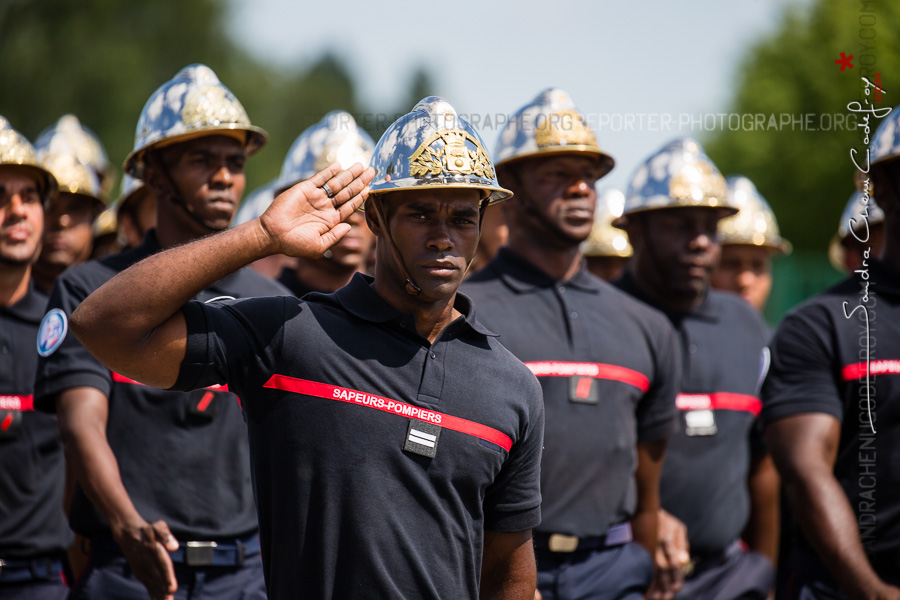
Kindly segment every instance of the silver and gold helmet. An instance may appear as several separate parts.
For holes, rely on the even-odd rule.
[[[718,224],[721,245],[748,245],[764,247],[778,254],[785,255],[791,253],[791,244],[781,237],[774,213],[770,206],[757,190],[755,186],[748,178],[741,176],[732,176],[727,179],[729,204],[740,210],[737,214],[720,220]]]
[[[371,159],[375,143],[367,133],[359,128],[351,115],[343,111],[331,111],[321,121],[308,128],[298,136],[287,153],[275,190],[275,195],[294,185],[311,177],[319,171],[336,161],[345,169],[357,162],[367,165]]]
[[[595,221],[588,239],[582,243],[581,250],[584,255],[590,257],[617,257],[626,258],[632,256],[633,252],[627,234],[623,231],[612,226],[612,221],[621,215],[624,208],[625,196],[619,189],[609,189],[598,198],[594,217]]]
[[[596,159],[599,165],[598,179],[611,171],[614,165],[613,158],[599,149],[595,135],[567,92],[556,88],[550,88],[543,91],[530,103],[519,109],[511,118],[500,135],[495,156],[497,167],[522,159],[550,154],[575,154],[586,155]]]
[[[876,165],[900,158],[900,105],[892,110],[890,115],[883,121],[876,131],[869,148],[869,174]],[[860,171],[856,171],[856,188],[861,191],[867,175]],[[870,181],[869,193],[875,193]],[[865,164],[866,160],[858,159],[859,164]]]
[[[28,140],[11,126],[8,120],[0,115],[0,166],[14,166],[32,174],[41,185],[41,195],[45,205],[56,196],[58,184],[53,174],[39,163],[34,148]]]
[[[725,179],[703,150],[699,142],[690,138],[679,138],[670,142],[647,159],[634,173],[628,188],[623,214],[613,221],[614,226],[622,228],[627,225],[629,215],[659,209],[683,207],[707,207],[719,209],[722,217],[737,213],[738,209],[728,204],[728,191]]]
[[[370,165],[377,171],[370,187],[369,197],[396,191],[435,188],[460,188],[481,190],[490,204],[509,198],[513,194],[499,185],[492,162],[477,131],[464,119],[460,117],[450,103],[440,97],[432,96],[419,101],[411,112],[394,122],[384,133],[375,147]]]
[[[854,231],[859,239],[868,238],[866,228],[884,223],[884,212],[877,204],[874,197],[865,195],[857,190],[850,198],[844,209],[840,218],[837,234],[830,240],[828,252],[830,263],[839,271],[844,271],[844,257],[845,251],[843,243]]]
[[[56,124],[44,130],[38,137],[35,143],[35,149],[39,160],[43,160],[47,154],[69,154],[74,156],[83,164],[93,169],[100,183],[100,193],[105,201],[108,197],[115,179],[115,171],[108,159],[105,149],[97,136],[88,128],[80,123],[79,119],[74,115],[68,114],[61,117]]]
[[[272,203],[277,195],[275,190],[281,180],[273,180],[248,194],[240,205],[232,222],[232,228],[261,216]]]
[[[53,174],[58,183],[58,191],[68,193],[97,204],[104,207],[105,203],[102,199],[99,180],[93,168],[79,160],[75,155],[67,153],[50,153],[43,156],[41,160],[41,165]]]
[[[221,83],[211,68],[201,64],[194,64],[183,69],[172,79],[155,91],[142,110],[136,130],[134,148],[125,161],[125,172],[139,179],[143,177],[145,151],[151,148],[158,148],[206,135],[218,134],[236,137],[243,143],[248,154],[254,153],[266,143],[267,135],[264,130],[252,125],[244,108],[231,91]]]

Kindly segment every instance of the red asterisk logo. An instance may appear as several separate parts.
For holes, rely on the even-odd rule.
[[[840,59],[834,60],[835,64],[839,64],[841,72],[845,71],[845,67],[853,68],[852,59],[855,57],[852,55],[846,56],[844,52],[840,52]]]

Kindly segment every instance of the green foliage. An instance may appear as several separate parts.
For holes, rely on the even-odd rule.
[[[65,113],[73,113],[102,139],[112,163],[119,167],[132,147],[138,116],[152,92],[188,64],[199,62],[209,65],[243,103],[253,123],[266,129],[270,136],[269,144],[247,162],[248,191],[278,176],[286,151],[301,131],[322,118],[329,110],[344,109],[355,115],[372,114],[372,109],[357,101],[356,86],[346,67],[334,56],[327,53],[304,68],[273,68],[251,57],[226,36],[224,22],[228,5],[220,0],[155,0],[148,2],[109,0],[6,0],[0,3],[0,113],[31,140]],[[369,129],[376,139],[393,118],[392,112],[385,123]],[[429,85],[427,75],[421,72],[412,85]]]
[[[813,0],[802,7],[789,5],[777,30],[752,48],[739,71],[730,113],[765,115],[766,125],[771,114],[780,122],[782,112],[798,118],[812,113],[810,124],[820,130],[805,130],[807,122],[745,131],[717,130],[704,143],[707,152],[724,174],[743,174],[750,178],[775,210],[782,232],[796,247],[825,252],[829,238],[835,233],[841,211],[853,192],[854,167],[849,156],[850,148],[864,149],[862,130],[851,125],[835,131],[832,115],[851,116],[846,104],[862,99],[861,75],[866,73],[871,81],[877,71],[886,90],[882,106],[900,105],[900,28],[900,3],[884,1]],[[843,71],[834,62],[842,52],[854,56],[854,68]]]

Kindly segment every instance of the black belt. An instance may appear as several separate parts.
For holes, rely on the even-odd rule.
[[[177,550],[169,552],[171,560],[176,563],[194,567],[207,566],[242,566],[246,558],[260,553],[259,536],[255,533],[243,539],[223,541],[194,541],[180,542]],[[122,554],[120,546],[108,535],[95,535],[91,540],[91,550],[105,553]]]
[[[731,557],[744,551],[741,540],[736,540],[729,544],[721,551],[706,555],[692,556],[691,560],[683,569],[686,576],[702,573],[708,569],[719,566],[727,561]]]
[[[18,583],[32,581],[48,581],[59,575],[63,569],[62,561],[55,556],[51,557],[40,557],[29,559],[0,559],[0,583]]]
[[[580,537],[559,533],[535,532],[533,536],[535,548],[538,550],[559,553],[584,552],[592,551],[624,544],[632,540],[632,531],[629,521],[611,526],[603,536]]]

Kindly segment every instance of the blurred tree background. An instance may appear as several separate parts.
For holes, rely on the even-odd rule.
[[[1,0],[0,5],[0,71],[0,114],[32,141],[63,114],[73,113],[100,137],[113,164],[119,169],[133,146],[135,126],[143,106],[153,92],[186,65],[199,62],[209,65],[242,102],[254,124],[265,128],[270,136],[268,145],[247,163],[248,192],[278,176],[286,152],[296,137],[330,110],[343,109],[354,115],[372,114],[374,109],[359,98],[350,72],[335,55],[327,53],[295,69],[266,65],[248,54],[224,33],[228,4],[223,0],[154,0],[150,2],[123,2],[119,0]],[[369,118],[360,122],[377,141],[385,127],[432,89],[430,77],[421,69],[410,78],[410,89],[403,105],[386,112],[386,121]]]
[[[750,178],[774,209],[783,235],[793,243],[795,250],[791,256],[776,261],[775,284],[766,316],[775,323],[784,311],[842,276],[828,264],[826,249],[829,241],[836,232],[841,213],[854,191],[853,178],[855,168],[848,153],[852,147],[864,154],[863,129],[834,129],[833,115],[849,116],[848,103],[863,100],[862,74],[872,81],[879,72],[885,91],[881,107],[900,105],[900,3],[876,1],[813,0],[802,5],[788,5],[774,31],[749,49],[737,71],[732,100],[726,112],[744,114],[775,115],[788,113],[794,116],[814,114],[810,124],[820,130],[803,130],[800,124],[746,131],[717,130],[704,139],[705,150],[725,175],[741,174]],[[854,56],[852,69],[841,70],[835,62],[842,52]],[[873,119],[872,135],[881,121]]]

